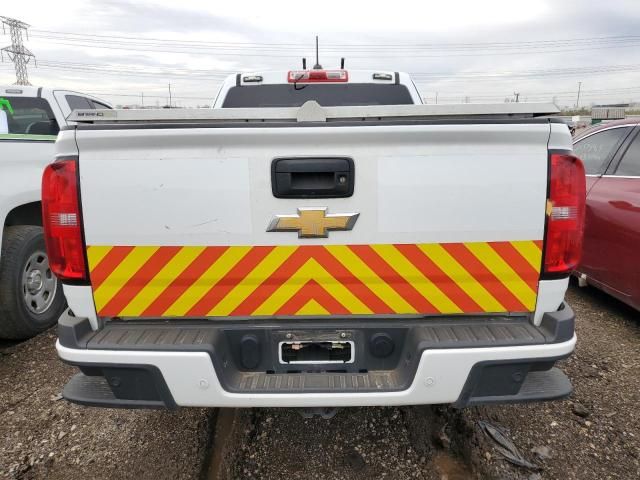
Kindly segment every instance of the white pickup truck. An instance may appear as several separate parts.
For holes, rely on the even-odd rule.
[[[527,104],[477,105],[420,105],[419,94],[405,73],[313,70],[233,76],[224,86],[212,110],[86,110],[73,113],[77,124],[63,129],[57,140],[57,161],[48,167],[42,180],[47,244],[53,270],[63,283],[70,309],[59,320],[58,356],[81,370],[64,388],[65,399],[82,404],[115,407],[323,407],[451,403],[462,406],[486,403],[548,400],[569,395],[572,384],[553,363],[570,355],[575,346],[574,314],[564,300],[569,274],[578,261],[584,213],[585,179],[582,164],[571,152],[571,139],[566,124],[536,115],[555,111],[553,107]]]
[[[72,91],[59,89],[14,85],[0,87],[0,243],[2,247],[0,254],[0,338],[21,339],[30,337],[55,324],[66,307],[62,291],[48,264],[43,236],[40,198],[42,172],[47,164],[54,160],[55,151],[54,143],[60,127],[68,125],[66,119],[73,109],[110,108],[108,104],[94,97]]]

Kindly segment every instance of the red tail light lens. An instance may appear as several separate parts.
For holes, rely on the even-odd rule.
[[[46,166],[42,181],[42,197],[43,219],[46,247],[50,265],[52,272],[61,280],[86,281],[88,277],[86,268],[84,246],[81,227],[81,217],[77,177],[77,161],[72,159],[65,159]]]
[[[348,82],[348,72],[345,70],[302,70],[298,71],[288,71],[288,83],[312,83],[316,82],[320,83],[327,82]]]
[[[552,154],[550,164],[550,185],[549,198],[547,204],[547,225],[545,245],[544,273],[558,276],[570,273],[579,263],[581,254],[586,198],[585,171],[581,160],[575,156],[563,154]]]

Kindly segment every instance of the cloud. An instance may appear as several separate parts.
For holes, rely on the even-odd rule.
[[[104,0],[43,2],[12,2],[6,14],[32,23],[32,33],[28,45],[41,62],[41,68],[29,70],[32,78],[39,83],[63,85],[79,90],[132,94],[163,92],[171,81],[176,96],[212,98],[222,78],[220,71],[283,70],[300,67],[300,57],[313,58],[313,37],[319,32],[321,41],[321,64],[337,67],[340,56],[346,56],[348,68],[382,69],[414,72],[419,89],[432,101],[438,91],[439,101],[499,101],[520,91],[521,99],[548,100],[555,96],[563,104],[572,105],[578,80],[583,82],[584,102],[621,101],[640,96],[640,88],[632,90],[640,78],[640,70],[612,73],[592,71],[607,65],[640,65],[639,47],[640,5],[636,0],[623,0],[602,2],[533,0],[518,2],[504,0],[429,2],[371,2],[364,10],[361,2],[326,0],[320,4],[305,2],[213,2],[201,0],[163,1]],[[158,38],[174,41],[252,43],[239,49],[192,49],[188,52],[176,45],[151,41]],[[62,40],[42,37],[44,30],[62,32],[140,38],[140,42],[97,37],[66,37]],[[540,72],[573,67],[590,68],[592,73],[556,75],[548,73],[525,75],[521,72]],[[639,37],[618,42],[617,48],[593,48],[612,45],[597,38],[635,35]],[[0,64],[0,83],[13,81],[10,69]],[[489,77],[494,72],[520,72],[520,76]],[[487,41],[496,44],[489,50],[472,48]],[[496,45],[529,41],[517,49]],[[108,100],[123,104],[129,97],[107,96]],[[453,50],[445,45],[468,44],[466,49]],[[184,105],[203,103],[185,98]],[[98,70],[77,64],[101,65]],[[588,39],[578,43],[570,43],[568,39]],[[410,45],[400,50],[390,45]]]

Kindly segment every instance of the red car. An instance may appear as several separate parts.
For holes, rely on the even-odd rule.
[[[585,162],[587,192],[585,230],[582,260],[576,272],[583,284],[590,283],[636,309],[640,310],[640,119],[633,120],[627,119],[599,125],[583,132],[574,141],[574,152]]]

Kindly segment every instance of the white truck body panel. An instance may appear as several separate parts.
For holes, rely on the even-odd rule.
[[[3,140],[0,137],[0,218],[3,224],[8,213],[15,208],[30,203],[40,201],[42,172],[45,166],[53,161],[55,153],[54,139],[31,141]],[[0,229],[0,242],[2,238],[2,229]]]
[[[81,183],[87,245],[264,245],[410,243],[539,240],[543,238],[549,124],[531,125],[495,125],[375,126],[327,128],[189,129],[80,131],[76,139],[81,153]],[[352,156],[357,168],[356,190],[351,198],[325,199],[276,199],[271,193],[269,164],[277,156]],[[358,211],[361,215],[353,231],[332,233],[327,239],[299,239],[295,233],[274,234],[265,230],[274,214],[295,213],[295,208],[321,205],[333,212]]]

